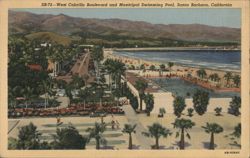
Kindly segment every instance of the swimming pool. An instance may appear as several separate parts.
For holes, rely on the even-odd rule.
[[[172,92],[173,94],[187,98],[191,98],[197,89],[207,91],[205,92],[209,92],[210,96],[210,97],[217,98],[230,98],[234,96],[240,96],[240,93],[236,92],[215,92],[211,90],[204,88],[200,86],[186,81],[179,78],[166,78],[162,79],[156,78],[158,79],[152,79],[152,81],[156,83],[164,89],[164,90]]]

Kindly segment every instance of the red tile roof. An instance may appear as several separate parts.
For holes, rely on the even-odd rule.
[[[42,69],[43,69],[41,65],[37,64],[30,64],[26,66],[28,67],[32,70],[37,71],[42,71]]]

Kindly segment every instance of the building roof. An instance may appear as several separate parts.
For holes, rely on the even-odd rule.
[[[41,65],[37,64],[28,64],[27,67],[28,67],[32,70],[37,71],[42,71],[43,69]]]

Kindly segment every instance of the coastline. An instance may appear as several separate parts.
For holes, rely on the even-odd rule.
[[[206,46],[200,47],[194,46],[196,47],[147,47],[143,48],[145,47],[135,48],[122,48],[108,49],[106,50],[121,51],[199,51],[203,50],[220,51],[241,51],[241,49],[240,48],[230,47],[219,46],[215,47],[210,47]]]
[[[126,60],[131,60],[127,62],[131,62],[128,64],[134,64],[132,65],[138,66],[144,63],[145,64],[150,66],[151,65],[156,65],[165,64],[165,66],[168,62],[153,61],[151,60],[144,59],[140,59],[136,57],[131,57],[118,55],[113,53],[116,50],[110,49],[105,49],[104,52],[104,57],[108,57],[115,58],[124,62],[124,60],[126,65],[127,63],[126,64]],[[198,66],[189,65],[185,65],[178,63],[174,63],[173,69],[188,69],[186,68],[192,69],[199,70],[197,69],[204,68],[206,70],[211,71],[215,73],[224,73],[229,71],[235,74],[241,75],[241,70],[231,69],[225,69],[225,70],[214,68],[203,67],[196,65]],[[133,47],[132,49],[134,49]]]

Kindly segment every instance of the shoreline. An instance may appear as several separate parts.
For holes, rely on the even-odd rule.
[[[169,62],[152,61],[153,60],[141,59],[136,57],[132,57],[120,55],[114,54],[114,50],[104,50],[105,57],[110,56],[114,56],[110,58],[115,58],[122,61],[125,60],[135,60],[132,63],[135,65],[141,64],[143,63],[151,65],[156,65],[165,64],[165,65]],[[224,70],[216,68],[202,67],[203,66],[186,65],[179,63],[174,63],[174,67],[185,68],[198,69],[205,68],[203,69],[217,72],[222,72],[224,73],[229,71],[239,75],[241,74],[241,70],[231,69],[226,69]],[[126,61],[125,64],[127,64]],[[126,59],[121,59],[124,58]]]
[[[113,51],[200,51],[204,50],[219,51],[242,51],[240,50],[242,49],[233,47],[219,46],[212,47],[206,46],[208,47],[146,47],[130,48],[108,48],[104,50]]]

